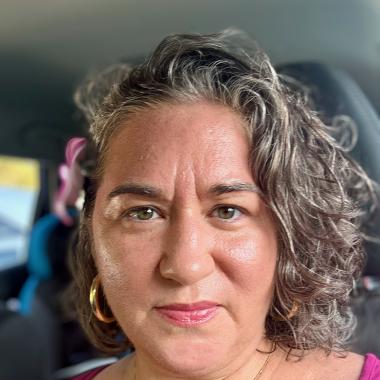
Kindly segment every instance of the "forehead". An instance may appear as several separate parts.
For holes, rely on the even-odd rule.
[[[131,115],[119,128],[117,132],[110,140],[105,159],[104,175],[107,182],[118,182],[130,180],[148,180],[156,184],[161,185],[172,181],[174,177],[192,180],[194,176],[202,176],[203,182],[213,182],[223,180],[249,180],[251,176],[248,165],[249,145],[246,130],[242,119],[238,114],[228,107],[221,105],[204,102],[185,104],[163,104],[156,107],[143,110]]]

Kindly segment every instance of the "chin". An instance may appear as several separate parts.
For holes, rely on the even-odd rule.
[[[162,367],[174,374],[179,375],[195,377],[203,375],[209,372],[212,372],[224,366],[230,355],[224,346],[217,342],[203,341],[199,339],[190,339],[186,338],[182,342],[177,339],[173,342],[162,342],[151,354],[154,358],[158,366]]]
[[[175,326],[160,317],[148,318],[145,324],[141,324],[138,328],[128,330],[126,325],[125,331],[131,332],[129,336],[142,360],[147,360],[154,366],[175,376],[181,377],[198,378],[212,372],[216,374],[230,362],[233,355],[241,348],[249,345],[250,339],[245,335],[243,339],[238,335],[235,327],[231,321],[224,319],[222,314],[220,317],[202,325],[191,327]]]

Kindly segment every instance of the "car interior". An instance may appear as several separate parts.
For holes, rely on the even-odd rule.
[[[171,0],[81,1],[49,2],[45,0],[20,3],[3,0],[0,27],[1,53],[0,66],[0,111],[1,115],[0,144],[0,380],[41,379],[64,379],[94,366],[116,360],[101,353],[91,346],[72,314],[65,296],[71,279],[66,257],[76,241],[76,224],[66,227],[53,212],[53,197],[59,186],[58,167],[64,160],[65,144],[70,137],[85,135],[83,118],[73,105],[72,93],[87,73],[119,61],[140,62],[163,37],[171,33],[213,33],[229,27],[237,28],[252,36],[268,54],[280,75],[304,90],[321,119],[333,127],[343,122],[347,128],[347,141],[352,142],[349,153],[366,171],[373,180],[380,184],[380,61],[379,57],[380,3],[372,0],[316,0],[312,1],[290,0],[217,0],[184,2]],[[358,322],[351,350],[358,353],[372,352],[380,356],[380,211],[365,226],[367,259],[364,271],[352,295],[352,303]],[[73,219],[77,219],[78,211],[72,210]]]

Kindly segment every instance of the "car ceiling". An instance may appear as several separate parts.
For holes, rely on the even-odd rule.
[[[75,112],[71,99],[71,95],[75,87],[89,70],[103,67],[122,58],[133,61],[145,55],[165,36],[171,33],[192,32],[209,33],[233,26],[248,32],[268,53],[275,64],[304,61],[315,61],[327,63],[347,70],[361,86],[378,110],[380,106],[380,87],[378,83],[380,75],[380,4],[379,0],[288,0],[133,0],[88,0],[34,1],[1,0],[0,17],[0,112],[1,116],[0,135],[0,154],[21,155],[56,161],[62,158],[64,142],[68,137],[78,133],[78,116]]]

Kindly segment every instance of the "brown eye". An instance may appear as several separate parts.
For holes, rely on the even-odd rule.
[[[143,221],[157,218],[159,216],[157,212],[154,208],[150,207],[140,207],[131,210],[127,212],[126,216],[131,219],[140,220],[138,221]]]

